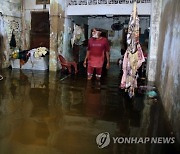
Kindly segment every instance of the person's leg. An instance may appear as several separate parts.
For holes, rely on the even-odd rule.
[[[100,80],[102,72],[102,67],[98,68],[96,68],[96,79],[99,80]]]
[[[69,62],[69,64],[70,64],[74,67],[75,71],[75,75],[78,71],[77,68],[77,63],[75,62]]]
[[[94,68],[90,66],[88,66],[87,72],[88,80],[91,80],[93,75]]]
[[[73,48],[73,57],[75,62],[78,63],[79,61],[79,45],[75,45],[74,43]]]

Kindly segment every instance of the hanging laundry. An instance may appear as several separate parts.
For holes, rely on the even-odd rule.
[[[137,88],[137,81],[138,75],[137,71],[138,69],[142,64],[145,60],[141,47],[141,46],[139,43],[139,19],[137,13],[137,4],[138,3],[134,2],[133,10],[131,15],[128,28],[127,41],[128,46],[124,56],[123,63],[123,76],[122,76],[120,88],[124,89],[128,92],[130,97],[133,97],[134,95],[134,89]]]
[[[74,44],[77,45],[82,45],[83,44],[85,40],[84,31],[81,27],[82,26],[79,26],[75,24],[74,23],[74,27],[73,36],[71,40],[71,44],[73,48]]]
[[[14,32],[14,31],[13,29],[11,38],[10,43],[10,48],[15,48],[16,46],[16,42]]]

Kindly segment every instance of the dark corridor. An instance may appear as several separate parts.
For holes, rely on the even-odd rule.
[[[49,12],[31,12],[31,23],[30,40],[31,43],[30,46],[31,49],[39,47],[45,47],[49,49],[50,35],[50,27],[49,16]]]

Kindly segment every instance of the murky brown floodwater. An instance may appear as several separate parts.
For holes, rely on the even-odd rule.
[[[76,76],[69,76],[58,73],[56,74],[40,71],[18,70],[2,70],[4,80],[0,81],[0,154],[174,154],[175,152],[172,144],[114,144],[112,137],[139,137],[152,136],[156,137],[161,136],[169,136],[170,132],[170,128],[164,117],[164,113],[160,102],[155,102],[151,99],[148,99],[142,95],[137,95],[132,101],[123,92],[118,89],[119,79],[119,72],[118,68],[115,64],[108,72],[107,76],[101,82],[93,81],[87,82],[84,70]],[[111,137],[110,145],[102,149],[98,148],[96,141],[97,135],[103,132],[109,132]]]

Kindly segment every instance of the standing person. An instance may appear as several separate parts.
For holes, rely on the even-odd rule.
[[[87,70],[88,80],[91,80],[93,75],[94,69],[96,72],[96,79],[99,80],[100,80],[102,71],[102,69],[105,57],[105,55],[107,60],[106,69],[109,69],[110,65],[109,50],[109,44],[107,38],[101,36],[102,31],[100,29],[96,28],[95,27],[92,31],[92,36],[88,41],[88,46],[86,56],[84,62],[84,66],[85,68],[88,61],[88,66]]]

